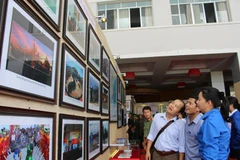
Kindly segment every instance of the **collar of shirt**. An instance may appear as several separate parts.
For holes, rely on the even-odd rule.
[[[166,116],[166,112],[160,116],[162,117],[167,121],[173,120],[176,121],[177,120],[177,116],[173,117],[172,119],[168,120]]]
[[[205,119],[210,115],[214,113],[219,112],[219,109],[217,108],[215,108],[211,110],[204,114],[204,115],[200,118],[204,120]]]
[[[204,115],[201,113],[199,113],[194,119],[191,123],[190,121],[190,117],[188,115],[187,118],[187,123],[189,126],[192,122],[193,123],[197,124],[199,121],[200,119],[201,121],[201,117]]]
[[[234,113],[238,111],[236,108],[232,113],[229,114],[229,117],[231,117]]]
[[[150,118],[149,119],[151,120],[149,120],[145,118],[144,117],[144,121],[148,122],[152,121],[152,117],[153,119],[152,114]]]

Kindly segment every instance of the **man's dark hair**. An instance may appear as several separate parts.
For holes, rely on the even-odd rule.
[[[145,106],[144,108],[143,106],[142,112],[144,112],[146,110],[150,110],[151,112],[151,107],[149,106]]]

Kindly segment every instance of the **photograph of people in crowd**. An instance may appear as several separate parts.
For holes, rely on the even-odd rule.
[[[79,160],[84,158],[82,158],[83,156],[82,147],[84,146],[83,137],[83,124],[65,124],[64,127],[63,140],[62,147],[63,153],[62,160],[68,160],[72,159]]]
[[[39,125],[40,124],[36,125],[0,125],[0,159],[3,160],[7,159],[8,160],[36,160],[34,159],[43,160],[49,160],[50,136],[49,138],[50,130],[49,125],[43,125],[45,124]]]

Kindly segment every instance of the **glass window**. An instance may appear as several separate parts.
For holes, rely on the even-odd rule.
[[[179,14],[178,7],[178,5],[171,5],[171,13],[174,14]]]
[[[152,22],[152,8],[150,7],[143,7],[141,13],[142,11],[142,27],[152,26],[153,25]]]
[[[189,5],[180,5],[180,9],[181,21],[182,24],[192,24],[192,19],[191,6]]]
[[[170,3],[175,5],[171,5],[172,22],[175,26],[180,20],[180,24],[195,24],[210,23],[225,22],[229,22],[230,17],[229,19],[228,9],[227,5],[226,0],[170,0]]]
[[[172,21],[173,25],[179,25],[180,23],[180,21],[179,16],[172,16]]]
[[[229,20],[229,18],[227,10],[226,2],[218,2],[217,4],[216,2],[217,14],[219,23],[220,22],[228,22]]]
[[[170,4],[178,4],[178,0],[170,0]]]
[[[115,9],[120,8],[120,4],[118,3],[116,4],[107,4],[107,8],[108,10],[111,9]]]
[[[121,3],[120,3],[98,4],[98,16],[103,15],[101,14],[105,13],[107,19],[107,23],[104,24],[100,23],[99,24],[102,29],[110,29],[127,28],[153,26],[152,15],[152,6],[151,8],[152,3],[151,0],[144,0],[142,1],[136,1]]]
[[[152,5],[151,1],[140,1],[142,2],[137,2],[137,6],[148,6]]]
[[[119,28],[129,28],[129,10],[127,9],[120,9],[119,12]]]
[[[126,3],[122,3],[122,7],[126,8],[125,7],[131,8],[129,7],[136,7],[136,2],[130,2]]]
[[[117,10],[107,10],[107,21],[108,19],[107,24],[107,29],[116,29],[117,27]]]
[[[102,5],[98,5],[98,10],[105,10],[105,4],[100,4]]]
[[[101,20],[98,20],[98,23],[101,29],[104,30],[105,30],[105,23],[102,23]],[[98,15],[101,15],[105,14],[105,11],[98,11]]]
[[[203,11],[203,5],[201,4],[194,4],[193,7],[194,15],[194,19],[196,24],[205,23],[205,19]]]

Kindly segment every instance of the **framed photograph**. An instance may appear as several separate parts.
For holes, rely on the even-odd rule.
[[[117,75],[112,65],[110,65],[110,122],[117,122]]]
[[[58,159],[63,160],[85,160],[85,118],[76,116],[60,114],[59,117],[59,140]]]
[[[109,99],[110,101],[109,96],[110,96],[108,87],[105,85],[103,84],[105,83],[101,83],[102,86],[101,87],[102,92],[101,93],[101,113],[105,115],[109,115],[109,103],[110,105]]]
[[[33,3],[41,14],[50,22],[57,31],[60,31],[60,15],[61,1],[59,0],[31,0],[33,1],[28,1]]]
[[[101,96],[100,87],[100,81],[98,77],[97,79],[97,77],[89,68],[88,73],[88,100],[87,111],[91,112],[100,113],[100,94]]]
[[[118,98],[118,102],[119,100],[121,103],[122,99],[122,83],[119,77],[117,78],[118,80],[117,91],[118,95],[117,93],[118,97],[117,95]]]
[[[62,53],[63,51],[62,57],[62,61],[61,82],[61,90],[60,105],[72,106],[77,107],[81,109],[85,109],[84,103],[85,101],[85,78],[86,80],[85,73],[85,66],[83,62],[66,46],[68,45],[63,44]]]
[[[6,7],[6,2],[8,1],[4,0],[1,0],[0,3],[0,35],[1,35],[3,28],[3,21],[5,17],[5,13],[4,15]]]
[[[123,122],[122,117],[122,106],[119,102],[118,104],[117,109],[117,127],[120,128],[122,127],[122,120]]]
[[[32,111],[20,109],[13,109],[6,107],[0,107],[0,131],[1,139],[0,144],[3,148],[1,150],[1,154],[4,159],[44,159],[53,160],[55,159],[54,148],[54,143],[55,135],[54,137],[55,127],[55,114],[43,112]]]
[[[101,43],[94,30],[92,26],[91,25],[90,23],[89,26],[89,33],[88,31],[89,35],[88,40],[89,41],[88,46],[88,59],[89,65],[91,65],[96,71],[96,72],[100,73],[101,65]]]
[[[122,85],[122,103],[125,107],[126,105],[126,90]]]
[[[66,0],[65,3],[64,25],[63,34],[64,38],[78,51],[80,52],[80,56],[82,56],[82,58],[85,58],[86,48],[86,41],[87,23],[87,19],[79,4],[76,0]]]
[[[102,63],[102,69],[101,74],[103,79],[108,83],[109,82],[109,78],[110,70],[109,72],[110,68],[110,63],[108,55],[104,47],[102,45],[102,55],[101,53],[102,57],[101,59]]]
[[[88,155],[87,159],[90,160],[94,160],[100,153],[101,140],[100,142],[101,135],[100,124],[100,119],[98,118],[87,118],[87,130],[88,128],[87,135],[87,155]]]
[[[2,48],[2,42],[3,34],[4,24],[4,20],[6,16],[5,14],[6,8],[7,0],[1,0],[0,3],[0,48]],[[1,55],[1,50],[0,52],[0,57]],[[1,61],[1,57],[0,59]]]
[[[101,153],[103,153],[108,149],[109,145],[109,134],[110,136],[109,131],[109,120],[107,119],[101,119],[101,136],[102,134],[101,139],[101,145],[102,143],[101,148]]]
[[[122,115],[122,121],[123,119],[122,125],[125,126],[126,126],[126,113],[127,115],[126,111],[126,107],[125,106],[122,110],[123,114]]]
[[[53,33],[46,29],[48,27],[41,26],[34,18],[33,20],[33,15],[28,14],[23,8],[13,0],[9,0],[8,3],[7,14],[4,34],[4,38],[2,50],[1,63],[0,70],[0,74],[2,78],[0,78],[0,86],[23,93],[25,93],[53,100],[55,97],[56,68],[57,64],[58,38]]]

